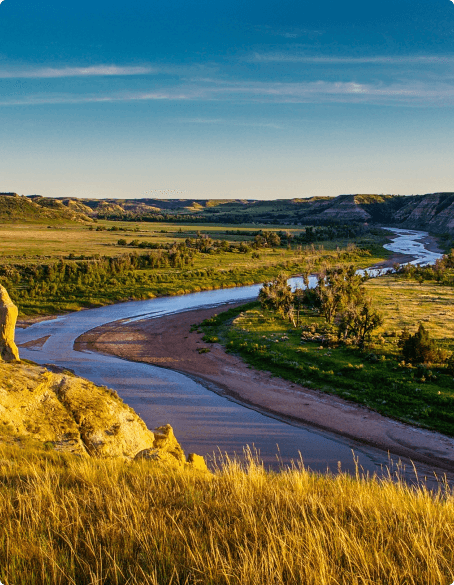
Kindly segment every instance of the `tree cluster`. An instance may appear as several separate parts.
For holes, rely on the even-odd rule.
[[[298,326],[301,307],[307,305],[317,309],[325,318],[327,323],[331,326],[337,326],[337,338],[344,341],[348,338],[358,345],[363,346],[374,330],[383,324],[383,316],[373,306],[371,298],[367,296],[363,284],[365,277],[357,274],[353,266],[340,266],[326,269],[319,277],[315,289],[309,289],[309,276],[307,272],[304,274],[305,288],[292,291],[288,284],[286,275],[282,273],[274,281],[264,284],[259,293],[259,299],[263,307],[275,311],[292,322],[293,326]]]
[[[436,260],[434,264],[429,266],[417,266],[410,264],[399,266],[395,266],[395,271],[397,275],[401,275],[405,278],[414,279],[421,283],[425,281],[434,281],[441,284],[450,285],[454,285],[454,276],[452,272],[454,268],[454,250],[451,250],[449,254],[443,255],[443,257]]]

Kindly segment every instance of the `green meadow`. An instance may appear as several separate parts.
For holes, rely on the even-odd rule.
[[[300,326],[296,328],[275,312],[262,309],[258,302],[225,312],[202,324],[206,342],[220,340],[228,350],[239,354],[251,365],[302,385],[338,395],[346,399],[369,407],[387,416],[433,429],[454,437],[454,381],[452,373],[445,363],[413,365],[402,360],[398,343],[403,327],[408,327],[413,334],[419,322],[423,323],[439,347],[448,355],[454,351],[454,288],[430,282],[420,283],[390,276],[385,276],[365,282],[366,291],[372,296],[374,306],[383,312],[384,322],[364,348],[341,343],[326,343],[327,336],[335,332],[316,310],[305,308],[300,312]]]

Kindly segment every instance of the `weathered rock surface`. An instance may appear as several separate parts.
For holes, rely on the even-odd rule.
[[[14,341],[15,327],[18,314],[18,310],[11,300],[7,291],[1,284],[0,286],[0,358],[5,361],[12,361],[19,360],[19,354],[18,349]]]
[[[160,427],[154,432],[148,429],[142,419],[112,391],[66,372],[54,373],[43,367],[21,363],[0,363],[0,440],[16,440],[52,444],[57,450],[69,452],[84,456],[137,458],[141,457],[177,467],[189,466],[199,470],[204,469],[199,460],[196,464],[187,463],[183,450],[176,439],[170,425]]]
[[[422,196],[408,197],[408,203],[395,214],[394,221],[403,227],[428,230],[437,233],[454,233],[454,193],[434,193]]]

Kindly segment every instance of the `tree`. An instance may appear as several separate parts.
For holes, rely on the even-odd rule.
[[[350,337],[354,339],[356,344],[362,347],[371,334],[373,330],[379,327],[383,324],[383,317],[381,313],[373,308],[372,299],[364,294],[362,289],[357,296],[351,300],[343,312],[338,315],[338,319],[339,337],[345,338]]]
[[[315,290],[319,303],[320,311],[325,317],[328,323],[332,323],[335,316],[338,312],[358,295],[363,278],[356,273],[354,266],[339,266],[332,268],[328,268],[320,277]]]
[[[296,327],[298,327],[300,323],[300,311],[306,300],[306,290],[297,287],[293,293],[293,303],[294,311],[296,314]]]
[[[262,307],[276,311],[283,316],[288,317],[293,321],[291,317],[293,309],[293,294],[290,285],[287,284],[287,277],[284,273],[280,273],[275,280],[263,285],[259,293],[259,297]]]

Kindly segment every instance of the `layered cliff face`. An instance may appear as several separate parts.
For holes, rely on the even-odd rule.
[[[330,219],[335,222],[347,223],[352,222],[365,222],[373,224],[392,225],[405,228],[426,230],[436,233],[454,233],[454,193],[435,193],[431,194],[405,197],[401,196],[360,195],[339,196],[328,201],[309,206],[317,213],[306,216],[313,221],[325,222]]]
[[[409,197],[407,203],[394,215],[394,222],[400,226],[416,229],[423,229],[432,231],[436,233],[450,233],[454,232],[454,194],[450,193],[435,193],[422,196]]]
[[[312,220],[318,220],[324,223],[327,222],[339,222],[343,223],[354,222],[367,222],[371,220],[372,216],[358,204],[353,195],[347,195],[334,198],[324,203],[323,208],[320,204],[318,205],[319,211],[316,215],[312,216]]]
[[[70,452],[81,456],[137,458],[142,457],[172,466],[181,467],[188,465],[203,468],[200,459],[191,457],[196,463],[187,463],[183,450],[177,441],[170,426],[159,427],[155,432],[150,431],[140,417],[117,396],[115,392],[68,373],[52,373],[43,367],[21,363],[0,363],[0,440],[30,441],[53,446],[56,450]]]

